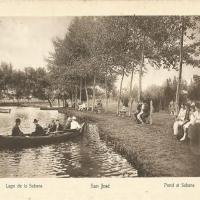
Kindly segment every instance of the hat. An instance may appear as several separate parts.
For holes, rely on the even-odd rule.
[[[15,122],[18,123],[22,122],[21,121],[20,117],[19,119],[18,117]]]
[[[76,120],[76,117],[74,116],[73,115],[72,120]]]
[[[33,123],[37,123],[39,121],[36,119],[34,119]]]
[[[199,110],[200,106],[200,103],[198,101],[195,105],[195,108],[196,106]]]

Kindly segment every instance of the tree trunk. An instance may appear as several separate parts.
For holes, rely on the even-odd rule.
[[[89,108],[89,99],[88,95],[87,86],[86,77],[85,80],[85,90],[87,103],[87,111]]]
[[[132,84],[133,80],[134,66],[132,69],[131,75],[130,86],[129,93],[130,105],[129,112],[129,116],[131,116],[132,108],[133,100],[131,92],[132,94]]]
[[[58,107],[60,107],[60,98],[59,97],[57,98],[58,102]]]
[[[80,78],[80,95],[79,93],[80,97],[80,104],[82,101],[82,78]]]
[[[63,108],[65,107],[65,103],[64,98],[62,98]]]
[[[138,96],[138,101],[141,101],[142,91],[142,75],[143,71],[144,59],[144,50],[145,40],[145,36],[143,36],[142,50],[141,55],[141,61],[139,73],[139,81]]]
[[[96,84],[96,74],[94,74],[93,87],[93,93],[92,106],[92,111],[94,111],[95,103],[95,97],[96,93],[95,95],[96,91],[95,92]]]
[[[120,84],[120,88],[118,97],[117,110],[117,114],[119,114],[120,105],[121,95],[122,87],[124,76],[124,70],[123,68],[122,75]]]
[[[77,107],[77,98],[78,94],[77,96],[78,90],[77,86],[75,86],[75,110]]]
[[[182,69],[183,53],[183,44],[184,30],[183,23],[183,19],[180,20],[182,20],[181,23],[181,31],[180,46],[180,58],[179,73],[178,82],[177,86],[176,97],[176,115],[177,115],[179,111],[180,97],[181,86],[182,74]]]
[[[106,70],[105,79],[105,95],[106,101],[105,112],[109,111],[108,110],[108,91],[107,78],[107,72]]]
[[[50,106],[51,107],[53,107],[52,104],[51,100],[49,98],[47,99]]]

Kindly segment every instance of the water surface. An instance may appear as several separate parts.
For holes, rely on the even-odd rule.
[[[129,164],[125,158],[113,151],[113,147],[100,140],[97,126],[94,124],[89,124],[82,137],[76,138],[62,143],[37,147],[12,150],[0,150],[0,177],[39,177],[37,178],[44,177],[133,177],[137,176],[137,171]],[[59,119],[63,124],[68,117],[55,111],[42,111],[37,108],[16,108],[18,107],[12,109],[11,114],[0,114],[0,130],[1,134],[9,134],[16,118],[20,117],[22,120],[21,128],[23,132],[29,133],[34,130],[33,119],[37,118],[42,126],[46,126],[52,119]]]

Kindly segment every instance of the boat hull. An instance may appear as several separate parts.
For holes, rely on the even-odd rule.
[[[32,136],[28,135],[24,136],[6,136],[0,135],[0,149],[15,148],[19,148],[32,147],[44,145],[64,142],[72,138],[80,136],[83,133],[84,125],[83,126],[81,129],[82,130],[66,130],[62,132],[53,133],[43,136]]]
[[[11,111],[11,109],[6,109],[0,108],[0,113],[10,113]]]

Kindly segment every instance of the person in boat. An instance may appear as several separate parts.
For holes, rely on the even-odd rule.
[[[200,137],[200,134],[199,136],[200,130],[200,103],[196,103],[195,107],[195,111],[193,115],[193,118],[191,120],[191,124],[188,129],[188,137],[194,145],[195,142],[195,144],[199,144],[200,140],[199,141]]]
[[[70,129],[71,127],[72,118],[70,117],[68,117],[65,125],[65,129]]]
[[[60,123],[58,119],[56,121],[56,132],[59,131],[63,131],[63,127]]]
[[[56,130],[56,125],[55,120],[52,120],[50,124],[48,126],[48,132],[55,132]]]
[[[73,115],[70,129],[75,129],[79,130],[81,127],[79,123],[77,121],[76,117],[74,116]]]
[[[35,131],[33,132],[32,133],[33,136],[36,136],[45,135],[45,132],[41,125],[40,126],[37,119],[34,119],[33,123],[35,124]]]
[[[21,123],[21,121],[18,117],[15,121],[15,125],[12,130],[12,136],[22,136],[23,134],[23,133],[20,129],[19,127]]]
[[[182,104],[178,115],[176,119],[175,120],[173,127],[173,129],[174,135],[176,135],[177,137],[179,130],[179,128],[185,124],[186,110],[186,108],[184,104]]]

